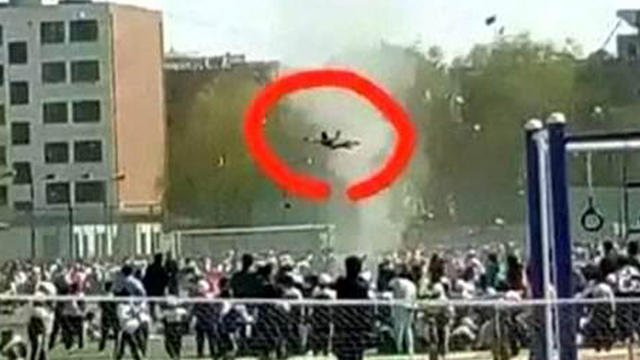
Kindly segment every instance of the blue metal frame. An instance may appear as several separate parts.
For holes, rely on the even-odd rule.
[[[544,299],[544,288],[543,253],[541,227],[541,200],[539,182],[539,175],[540,175],[538,150],[535,141],[533,137],[536,132],[541,129],[542,123],[533,119],[527,125],[525,137],[526,149],[526,167],[527,201],[528,243],[529,260],[527,267],[527,272],[533,299]],[[545,345],[546,336],[545,331],[545,326],[537,326],[533,335],[532,354],[532,359],[537,360],[548,360],[547,349]],[[544,325],[545,317],[545,309],[542,307],[535,307],[534,312],[535,323]]]
[[[569,214],[567,173],[566,164],[567,153],[565,147],[565,122],[549,122],[547,127],[549,134],[549,151],[551,171],[551,187],[553,230],[554,239],[553,250],[555,285],[557,297],[561,299],[568,299],[573,297],[572,275],[572,259]],[[559,306],[557,315],[559,324],[560,360],[575,360],[577,356],[576,345],[576,327],[574,309],[572,305]]]
[[[534,135],[540,131],[546,131],[539,126],[535,127],[529,122],[526,135],[527,187],[527,209],[529,252],[529,273],[533,298],[544,298],[544,258],[543,243],[542,227],[541,192],[550,190],[551,218],[550,222],[553,238],[550,251],[553,256],[550,270],[552,274],[557,298],[566,299],[573,297],[572,274],[572,261],[569,214],[569,207],[567,175],[567,157],[564,116],[558,114],[553,114],[547,124],[548,144],[548,158],[550,170],[539,168],[538,144],[534,140]],[[559,351],[559,360],[577,360],[575,312],[571,305],[562,305],[557,307],[555,331],[559,334],[557,347]],[[549,358],[545,329],[551,329],[551,327],[541,327],[535,334],[531,357],[536,360]],[[549,170],[549,189],[542,189],[539,175]],[[540,317],[540,324],[548,321],[544,316],[544,307],[534,312],[534,316]]]

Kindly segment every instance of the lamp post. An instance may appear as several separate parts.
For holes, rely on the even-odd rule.
[[[106,226],[105,237],[105,241],[108,245],[111,237],[111,231],[113,219],[112,212],[112,208],[109,203],[109,193],[105,187],[103,194],[103,207]],[[107,183],[107,185],[112,183],[116,184],[126,179],[126,175],[123,173],[119,173],[110,177]],[[116,196],[117,199],[117,193]]]
[[[71,194],[69,194],[69,198],[67,199],[68,227],[68,240],[71,259],[76,259],[77,253],[75,248],[77,244],[74,244],[74,232],[73,234],[74,225],[73,208],[71,202]]]
[[[31,258],[35,260],[37,253],[36,240],[35,213],[35,186],[33,177],[31,175],[29,183],[30,200],[31,204],[30,211],[30,238],[31,242],[30,244],[31,254]],[[51,180],[55,178],[55,174],[47,174],[38,180]]]

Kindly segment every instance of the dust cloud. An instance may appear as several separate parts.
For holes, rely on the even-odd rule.
[[[402,201],[396,201],[403,196],[402,186],[400,182],[374,197],[355,204],[347,202],[344,191],[349,183],[366,176],[383,165],[395,142],[395,135],[391,127],[379,112],[364,99],[346,90],[334,89],[323,89],[304,92],[290,97],[290,104],[305,115],[304,120],[312,124],[316,135],[325,130],[331,135],[340,130],[344,139],[359,139],[362,145],[357,149],[350,151],[333,151],[328,158],[326,166],[334,185],[334,194],[329,204],[320,206],[329,206],[328,221],[337,224],[336,245],[339,250],[346,251],[357,250],[366,253],[374,253],[395,248],[401,245],[401,236],[404,223],[404,218],[392,215],[403,214]],[[416,65],[412,59],[396,49],[378,42],[378,46],[350,51],[334,55],[324,64],[333,67],[352,69],[371,78],[390,92],[402,103],[403,94],[413,85],[411,81],[416,70]]]

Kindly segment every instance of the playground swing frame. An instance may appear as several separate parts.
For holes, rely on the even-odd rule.
[[[555,298],[568,299],[573,297],[572,274],[572,243],[570,233],[569,185],[567,179],[567,162],[568,154],[575,153],[627,152],[640,151],[640,131],[575,134],[567,134],[565,116],[561,113],[553,113],[545,123],[537,119],[529,120],[525,126],[525,140],[527,191],[527,242],[529,279],[533,298],[548,300],[543,308],[537,309],[533,314],[544,326],[537,329],[533,337],[532,358],[537,360],[550,359],[577,360],[576,332],[576,319],[575,309],[566,305],[558,305],[552,310],[551,303]],[[627,229],[623,229],[624,238],[628,235]],[[625,192],[628,185],[624,182]]]

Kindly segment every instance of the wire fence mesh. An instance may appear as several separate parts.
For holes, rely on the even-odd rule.
[[[50,296],[39,292],[31,296],[0,296],[0,350],[3,356],[10,359],[76,358],[81,359],[134,358],[163,359],[196,358],[327,358],[350,359],[373,358],[418,359],[527,359],[544,351],[547,339],[551,339],[552,359],[556,348],[565,346],[558,341],[560,333],[574,334],[578,359],[632,359],[640,356],[640,298],[582,299],[547,301],[513,301],[497,294],[496,298],[465,301],[334,300],[329,292],[314,299],[237,299],[190,297],[150,297],[140,298],[111,296]],[[545,325],[546,312],[551,313],[552,325]]]

